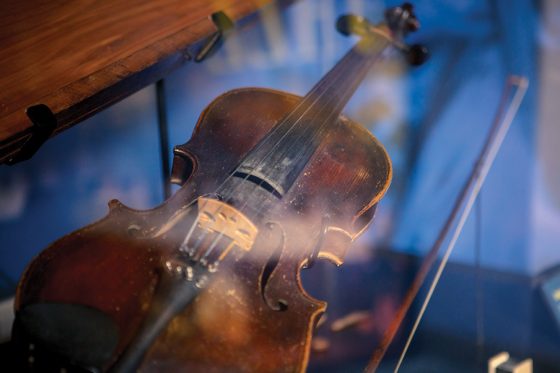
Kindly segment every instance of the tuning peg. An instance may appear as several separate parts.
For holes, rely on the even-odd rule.
[[[407,12],[411,15],[413,15],[414,6],[411,3],[407,2],[406,2],[401,5],[402,10],[406,11]]]
[[[388,9],[385,13],[386,22],[388,26],[394,34],[395,39],[400,40],[409,33],[417,31],[420,27],[420,24],[414,12],[414,8],[411,3],[405,2],[401,6]],[[428,49],[424,46],[416,44],[411,46],[407,46],[401,43],[399,47],[404,53],[409,64],[416,66],[423,64],[428,59],[429,55]]]
[[[409,3],[403,3],[401,6],[397,7],[390,8],[385,11],[385,17],[387,24],[392,31],[398,35],[403,36],[410,32],[415,32],[420,28],[420,24],[417,19],[414,10],[413,5]]]
[[[420,24],[416,17],[409,17],[406,21],[406,27],[405,25],[406,31],[407,33],[416,31],[420,28]]]
[[[409,32],[413,32],[417,31],[420,27],[420,24],[415,14],[413,5],[410,3],[406,2],[402,4],[400,8],[402,9],[403,13],[407,13],[409,15],[406,19],[406,23],[405,27],[407,33]]]
[[[405,52],[406,58],[409,64],[413,66],[418,66],[424,63],[429,57],[429,51],[424,45],[414,44],[408,48]]]

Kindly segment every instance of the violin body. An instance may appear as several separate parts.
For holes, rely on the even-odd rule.
[[[261,220],[252,217],[256,236],[248,252],[233,246],[229,255],[222,254],[220,266],[197,297],[167,323],[143,357],[140,371],[239,372],[298,372],[306,369],[314,325],[327,305],[307,294],[301,284],[300,271],[317,257],[341,264],[349,245],[371,223],[376,205],[387,189],[391,178],[391,162],[382,145],[362,126],[340,116],[324,133],[317,148],[296,180]],[[158,290],[179,269],[177,252],[193,224],[201,197],[212,198],[217,188],[256,145],[300,102],[301,98],[287,93],[265,89],[248,88],[227,92],[213,101],[202,113],[190,141],[176,148],[172,180],[183,185],[172,197],[156,208],[144,211],[130,209],[117,201],[109,202],[110,212],[105,218],[60,239],[39,254],[27,268],[17,290],[16,311],[21,314],[25,309],[38,304],[66,304],[83,306],[107,316],[118,335],[100,355],[89,360],[78,354],[68,358],[84,365],[97,365],[103,371],[110,370],[129,345],[162,292]],[[34,336],[36,344],[48,344],[48,337]]]

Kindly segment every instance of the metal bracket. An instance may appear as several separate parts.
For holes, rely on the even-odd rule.
[[[214,12],[210,17],[217,29],[217,31],[206,39],[203,43],[201,48],[196,53],[194,60],[196,63],[201,62],[214,53],[217,49],[223,42],[223,40],[227,33],[234,28],[234,24],[232,20],[222,11]]]
[[[12,165],[22,161],[30,159],[50,136],[53,132],[57,125],[57,121],[54,115],[48,106],[43,104],[37,104],[26,109],[26,113],[33,124],[30,137],[23,145],[17,153],[5,163],[9,165]]]

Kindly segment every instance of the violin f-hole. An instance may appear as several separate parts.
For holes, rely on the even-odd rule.
[[[288,308],[288,302],[283,299],[271,299],[266,290],[270,277],[277,266],[280,260],[285,243],[285,232],[277,223],[271,222],[266,223],[266,228],[269,230],[268,235],[270,236],[273,247],[272,252],[261,274],[260,283],[260,289],[263,300],[269,308],[275,311],[286,311]]]

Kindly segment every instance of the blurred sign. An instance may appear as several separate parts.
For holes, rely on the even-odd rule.
[[[489,359],[488,364],[488,373],[533,373],[533,364],[532,359],[526,359],[522,361],[518,361],[510,357],[509,353],[505,352],[502,352]]]
[[[560,268],[558,268],[550,273],[553,273],[547,277],[541,284],[541,290],[544,296],[545,302],[553,314],[554,318],[560,328]]]

